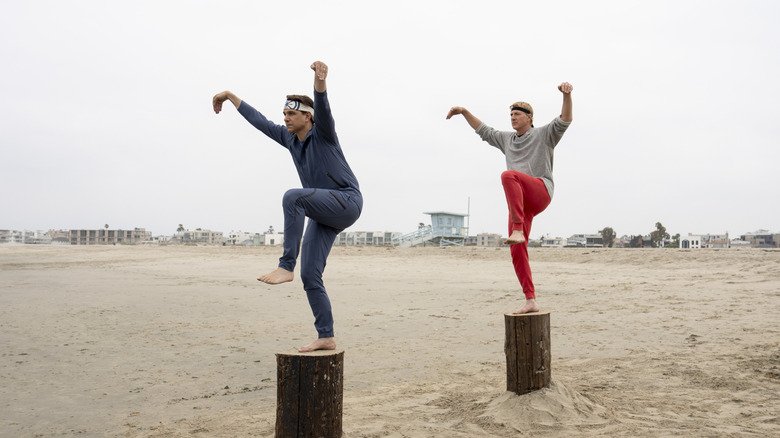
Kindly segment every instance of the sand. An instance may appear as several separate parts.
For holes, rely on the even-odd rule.
[[[755,437],[780,436],[780,251],[752,249],[731,250],[607,249],[531,249],[531,257],[541,308],[551,312],[552,387],[521,396],[506,392],[503,314],[521,306],[522,301],[506,248],[422,248],[412,249],[337,247],[329,259],[325,280],[334,306],[338,347],[345,350],[343,428],[345,437],[484,437],[657,436]],[[0,254],[0,437],[100,436],[117,437],[273,437],[276,399],[276,353],[307,344],[314,338],[313,321],[300,281],[274,286],[260,284],[254,278],[275,267],[281,248],[150,246],[1,246]]]

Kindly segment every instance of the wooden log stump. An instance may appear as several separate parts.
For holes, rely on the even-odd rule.
[[[519,394],[523,394],[541,389],[549,386],[551,379],[550,322],[549,311],[523,314],[505,314],[505,327],[506,333],[505,346],[507,377],[507,390]]]
[[[326,350],[304,353],[293,352],[277,353],[277,403],[275,437],[280,438],[307,437],[338,438],[342,436],[343,367],[344,350]]]

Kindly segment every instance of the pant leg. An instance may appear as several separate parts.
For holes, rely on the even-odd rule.
[[[535,289],[533,284],[527,249],[527,243],[530,237],[530,232],[533,218],[546,209],[550,202],[550,198],[543,180],[515,171],[510,170],[502,173],[501,177],[509,210],[508,231],[510,235],[515,230],[521,230],[526,240],[523,244],[513,244],[510,248],[514,268],[524,293],[527,299],[535,299]]]
[[[527,236],[525,243],[510,245],[510,251],[515,272],[518,279],[521,285],[523,292],[527,299],[535,299],[535,287],[533,283],[532,276],[527,248]],[[527,220],[525,224],[527,231],[523,229],[524,235],[529,235],[530,231],[531,220]],[[512,223],[510,222],[509,232],[512,233]]]
[[[334,242],[341,230],[323,225],[311,219],[307,227],[301,250],[301,265],[300,274],[307,297],[315,319],[314,324],[320,338],[334,336],[332,307],[322,279],[328,256]]]

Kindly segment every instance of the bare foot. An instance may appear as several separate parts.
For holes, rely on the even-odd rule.
[[[330,337],[328,338],[319,338],[312,343],[306,346],[301,347],[297,350],[300,352],[309,352],[319,350],[335,350],[336,346],[335,337]]]
[[[279,284],[292,281],[294,277],[292,272],[279,267],[275,270],[269,273],[260,276],[257,280],[268,284]]]
[[[538,312],[540,308],[539,307],[535,300],[536,299],[527,299],[525,305],[520,309],[513,312],[513,314],[523,314],[527,313]]]
[[[525,242],[525,238],[521,230],[513,230],[511,235],[505,240],[504,244],[512,245],[517,244],[521,244]]]

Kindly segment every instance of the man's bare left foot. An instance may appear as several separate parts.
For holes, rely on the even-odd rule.
[[[257,280],[268,284],[279,284],[292,281],[294,277],[293,272],[284,269],[280,267],[275,270],[269,273],[260,276]]]
[[[319,338],[312,343],[306,346],[301,347],[297,350],[300,352],[308,352],[320,350],[335,350],[336,346],[335,337],[330,337],[328,338]]]
[[[505,240],[504,244],[512,245],[517,244],[521,244],[525,242],[526,241],[522,231],[518,230],[513,230],[511,235]]]
[[[536,299],[528,299],[525,304],[522,308],[513,312],[513,314],[523,314],[527,313],[538,312],[540,309],[538,305],[535,300]]]

